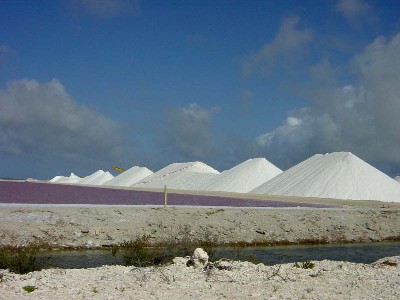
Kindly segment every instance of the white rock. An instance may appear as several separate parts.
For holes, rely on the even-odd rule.
[[[195,268],[197,268],[204,267],[208,262],[209,257],[207,253],[201,248],[196,248],[192,256],[192,261]]]

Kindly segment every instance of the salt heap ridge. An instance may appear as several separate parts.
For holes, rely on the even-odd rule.
[[[282,173],[282,170],[277,167],[264,158],[254,158],[245,161],[234,167],[221,173],[221,174],[217,176],[208,184],[203,188],[204,190],[230,192],[243,193],[247,193],[274,177]]]
[[[367,163],[356,156],[349,152],[336,152],[324,155],[317,154],[293,167],[251,191],[251,193],[262,194],[307,197],[331,198],[340,199],[363,200],[376,200],[394,202],[400,202],[400,185],[396,181]]]
[[[50,180],[50,182],[57,183],[68,183],[72,184],[76,183],[81,180],[81,178],[73,173],[72,173],[68,176],[57,176]]]
[[[397,176],[393,179],[400,183],[400,176]]]
[[[103,185],[114,186],[131,186],[149,176],[153,174],[153,172],[147,168],[145,167],[141,167],[135,166],[127,170],[110,180],[104,183]]]
[[[86,185],[101,185],[106,182],[114,178],[114,177],[111,173],[107,172],[105,172],[102,170],[98,170],[92,174],[78,181],[77,184]]]
[[[195,161],[197,162],[175,163],[171,164],[133,185],[134,187],[153,188],[163,188],[165,184],[168,188],[186,190],[202,190],[203,185],[204,186],[220,173],[211,167],[201,162]]]

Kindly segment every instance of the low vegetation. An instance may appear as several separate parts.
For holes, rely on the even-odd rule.
[[[298,268],[307,269],[313,269],[315,267],[315,263],[314,263],[310,261],[305,261],[307,262],[297,263],[299,262],[294,263],[294,267]]]
[[[33,286],[24,286],[23,289],[25,291],[28,293],[30,293],[36,290],[37,288]]]
[[[48,266],[49,264],[50,257],[37,256],[43,249],[43,245],[35,244],[30,244],[24,247],[7,247],[0,249],[0,269],[8,269],[12,272],[20,274],[28,273],[34,271],[40,270]]]

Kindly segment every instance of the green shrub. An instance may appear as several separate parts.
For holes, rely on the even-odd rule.
[[[33,286],[24,286],[23,289],[24,290],[28,293],[30,293],[36,290],[37,288]]]
[[[166,251],[149,247],[148,241],[150,237],[147,235],[137,236],[134,240],[124,242],[118,245],[112,246],[112,254],[115,256],[117,252],[121,252],[123,257],[124,263],[126,265],[140,267],[144,267],[156,265],[164,264],[169,261],[172,261],[173,257]]]
[[[307,269],[313,269],[315,267],[315,263],[314,263],[310,261],[305,261],[307,262],[303,262],[299,264],[297,261],[294,265],[294,267],[298,268]]]
[[[51,257],[43,257],[39,258],[38,254],[41,249],[41,247],[37,245],[29,245],[23,248],[14,247],[10,247],[4,248],[0,250],[0,269],[8,269],[12,272],[20,274],[23,274],[43,269],[48,263]]]

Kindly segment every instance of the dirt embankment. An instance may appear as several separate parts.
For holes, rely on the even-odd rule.
[[[46,207],[3,206],[0,209],[0,245],[23,245],[36,239],[61,247],[97,247],[115,244],[145,234],[150,235],[152,243],[157,244],[176,239],[188,238],[193,239],[212,239],[220,243],[257,243],[261,244],[274,243],[319,242],[338,242],[375,241],[400,238],[400,209],[367,209],[363,208],[345,209],[245,209],[207,208],[149,208],[127,207]]]

